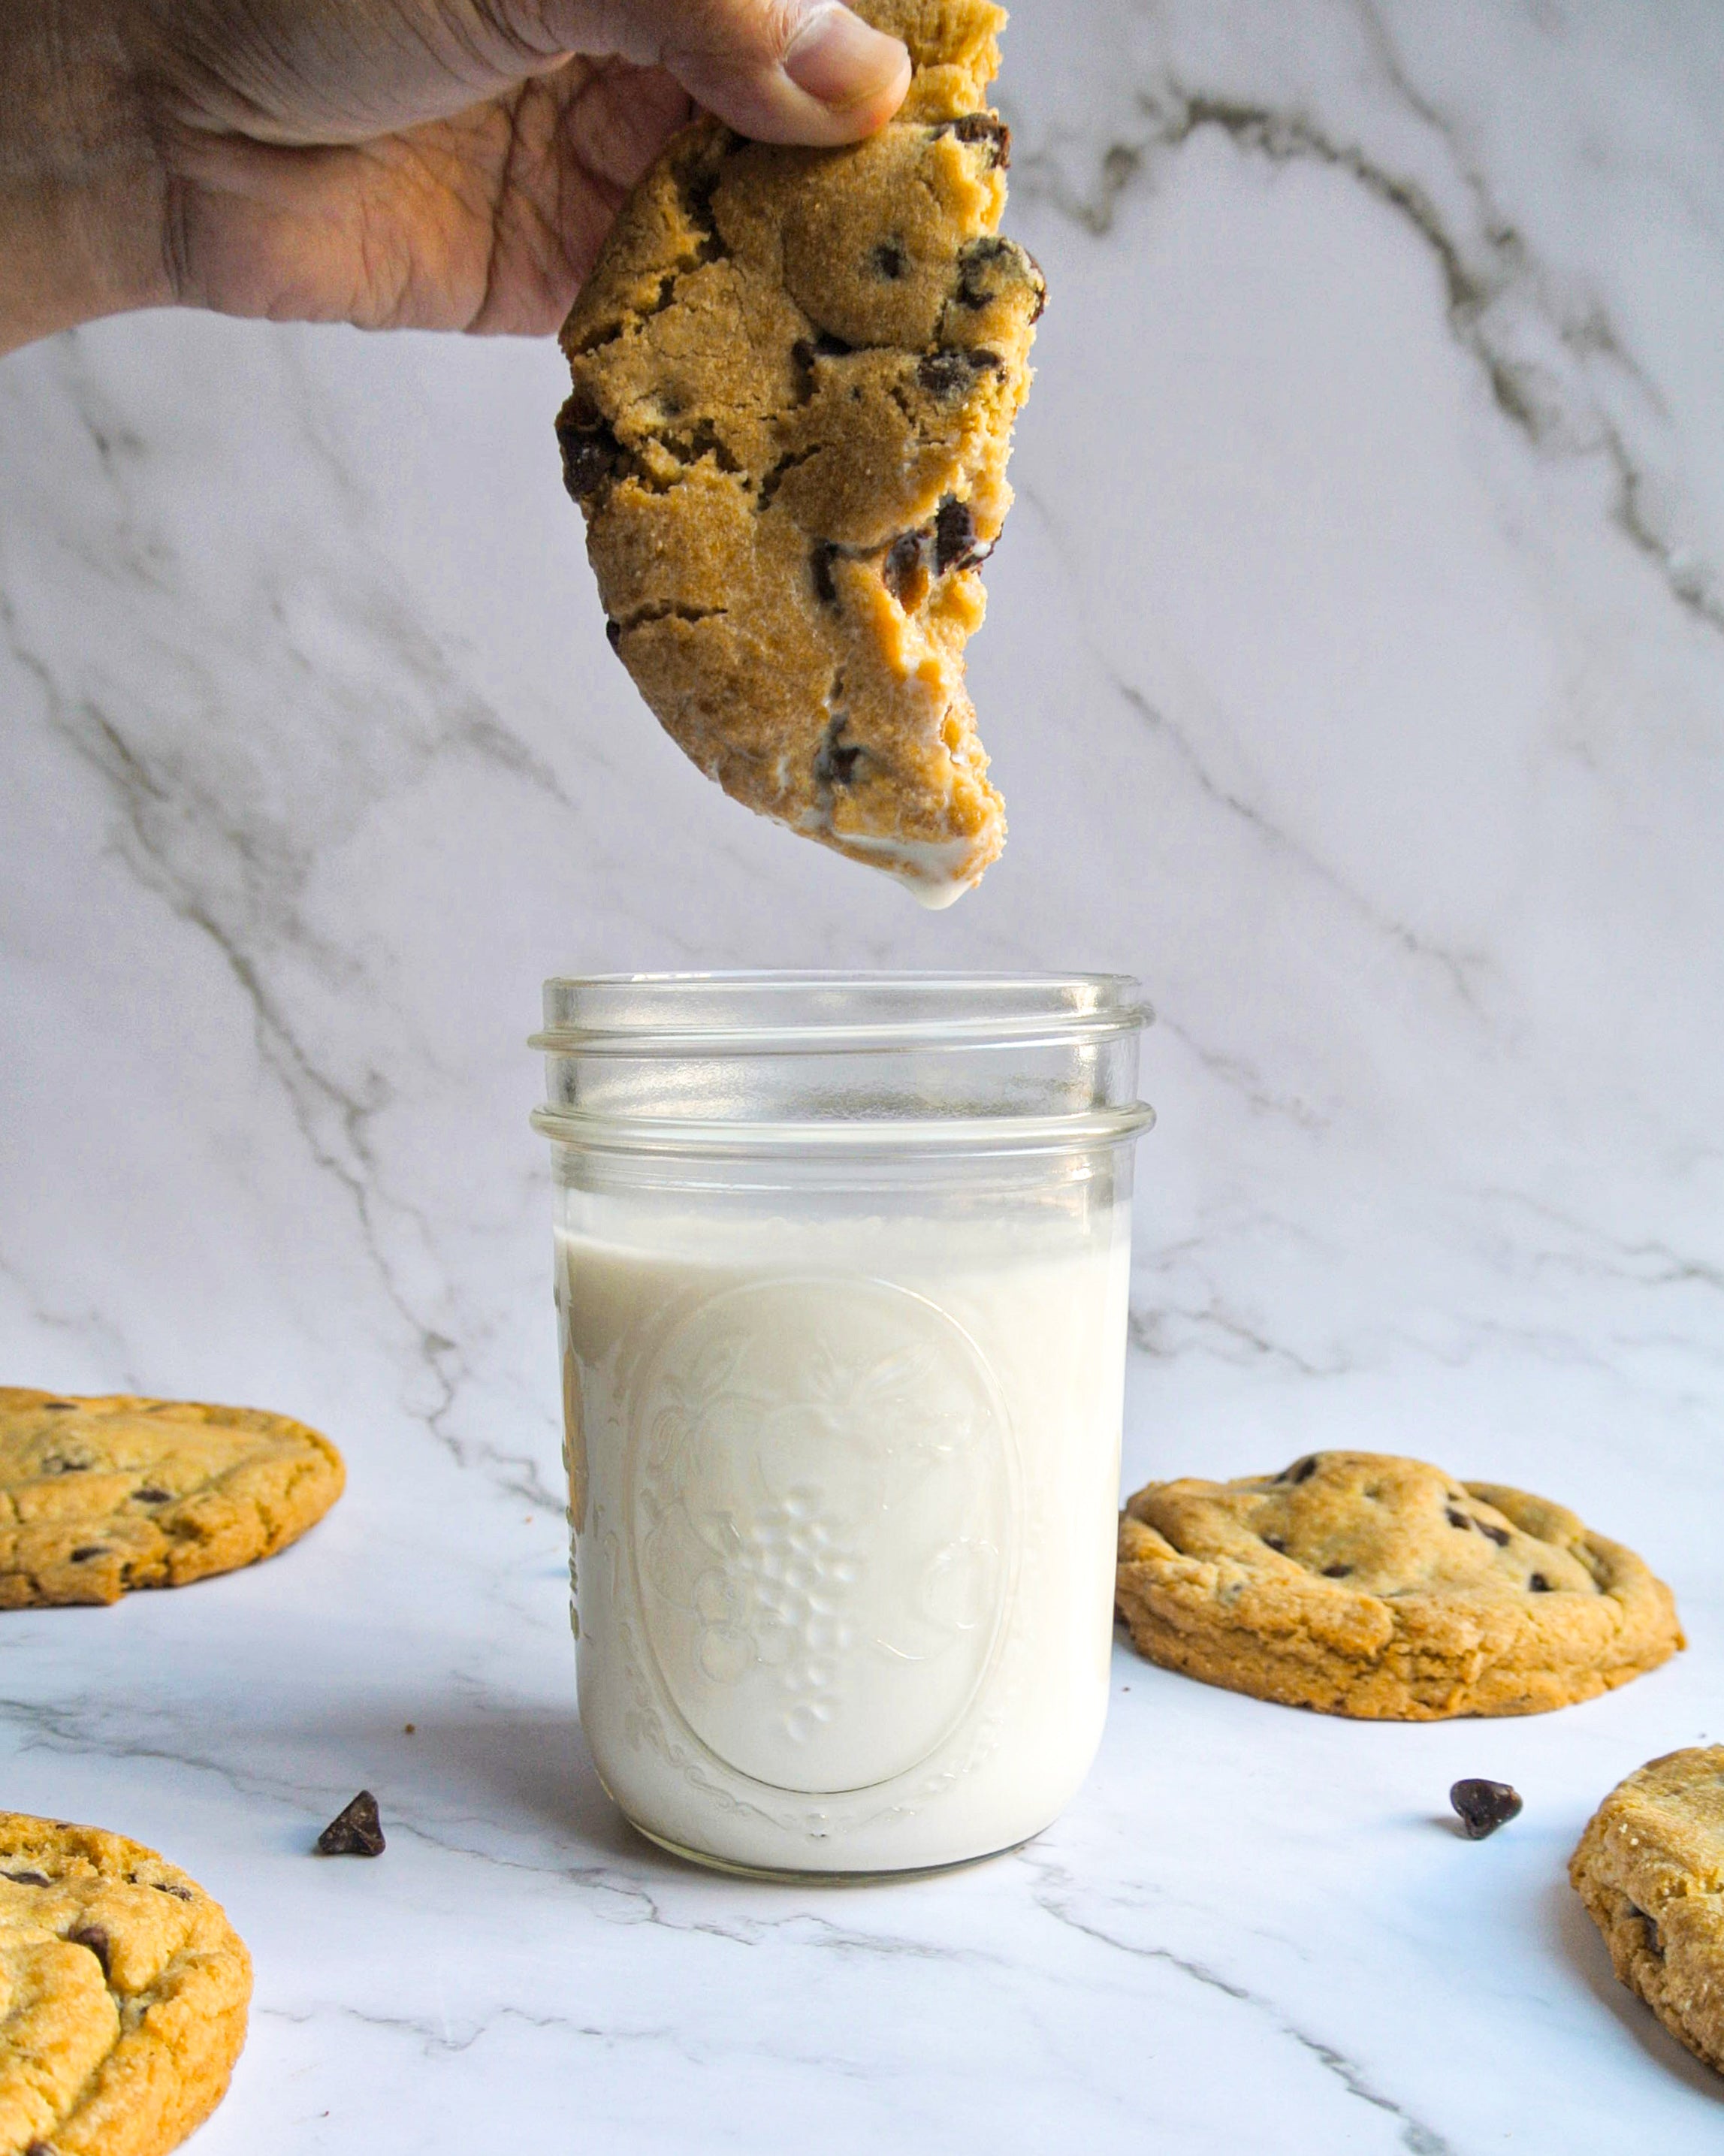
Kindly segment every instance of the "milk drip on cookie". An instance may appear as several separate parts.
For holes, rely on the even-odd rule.
[[[868,141],[829,151],[754,144],[706,120],[681,134],[632,193],[562,333],[573,388],[557,423],[567,485],[582,509],[612,645],[669,733],[706,774],[747,806],[899,880],[926,905],[945,905],[973,886],[1004,845],[1005,823],[965,687],[963,649],[985,610],[979,568],[998,539],[1011,497],[1004,471],[1045,286],[1024,249],[999,233],[1010,145],[1004,125],[984,105],[1004,15],[986,0],[859,0],[857,11],[909,45],[916,74],[899,116]]]

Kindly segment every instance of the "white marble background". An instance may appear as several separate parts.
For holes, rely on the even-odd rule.
[[[1717,1527],[1724,1476],[1724,13],[1712,0],[1019,0],[1002,97],[1017,131],[1013,218],[1054,288],[972,681],[1014,827],[1003,864],[945,916],[732,808],[659,736],[610,657],[549,429],[560,392],[555,351],[140,318],[67,336],[0,364],[1,1338],[8,1379],[268,1403],[329,1428],[352,1463],[349,1497],[290,1558],[185,1594],[3,1620],[4,1802],[120,1826],[181,1859],[227,1902],[257,1954],[254,2035],[207,2151],[1019,2149],[1710,2151],[1724,2092],[1613,1984],[1562,1866],[1593,1802],[1643,1757],[1724,1729]],[[1388,1730],[1318,1722],[1161,1676],[1123,1651],[1102,1762],[1068,1819],[1021,1856],[941,1882],[820,1896],[713,1882],[657,1861],[616,1825],[580,1747],[564,1612],[544,1164],[526,1123],[538,981],[554,970],[777,963],[1121,967],[1154,995],[1126,1447],[1128,1476],[1270,1467],[1319,1442],[1403,1450],[1557,1495],[1649,1553],[1679,1589],[1692,1651],[1614,1699],[1537,1722]],[[1521,1784],[1524,1819],[1477,1849],[1435,1823],[1450,1779],[1481,1771]],[[362,1781],[378,1789],[393,1840],[377,1865],[314,1863],[309,1836]]]

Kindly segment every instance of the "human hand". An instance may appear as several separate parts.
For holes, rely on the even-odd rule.
[[[0,351],[79,321],[131,307],[181,303],[247,316],[491,332],[547,332],[562,320],[627,189],[697,102],[750,136],[824,146],[859,138],[882,125],[900,102],[911,74],[906,51],[830,0],[0,0]]]

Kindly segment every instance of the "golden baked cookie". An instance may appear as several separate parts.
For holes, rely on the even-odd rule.
[[[1675,2036],[1712,2067],[1724,2071],[1724,1745],[1683,1749],[1649,1763],[1619,1784],[1593,1815],[1570,1862],[1570,1880],[1604,1937],[1617,1978],[1646,2002]]]
[[[1503,1486],[1460,1481],[1420,1461],[1357,1451],[1310,1455],[1277,1475],[1218,1483],[1192,1479],[1150,1485],[1131,1497],[1120,1522],[1116,1603],[1140,1652],[1166,1666],[1260,1698],[1358,1717],[1416,1720],[1541,1712],[1591,1697],[1658,1666],[1684,1644],[1670,1592],[1634,1553],[1594,1533],[1565,1508]]]
[[[998,538],[1011,497],[1004,475],[1013,424],[1029,388],[1028,353],[1045,287],[1030,257],[998,230],[1005,196],[1008,131],[983,105],[1004,15],[988,0],[857,0],[858,13],[908,44],[916,74],[900,115],[868,141],[825,151],[750,143],[708,119],[680,134],[629,196],[562,334],[573,390],[557,421],[567,489],[582,508],[611,642],[660,722],[699,767],[745,805],[902,880],[927,903],[943,903],[974,883],[1002,849],[1005,827],[964,685],[963,649],[985,606],[978,567]]]
[[[249,1953],[218,1905],[185,1874],[141,1845],[103,1830],[13,1814],[0,1814],[0,2150],[30,2156],[162,2156],[201,2124],[222,2098],[244,2039],[252,1974]]]
[[[126,1397],[71,1398],[20,1388],[0,1388],[0,1609],[55,1604],[111,1604],[129,1589],[181,1585],[270,1556],[310,1528],[341,1495],[346,1476],[340,1454],[325,1436],[293,1420],[262,1411]]]

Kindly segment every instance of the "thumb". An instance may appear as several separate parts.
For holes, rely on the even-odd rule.
[[[641,0],[642,26],[657,45],[656,59],[701,105],[743,134],[762,140],[826,146],[853,141],[874,132],[895,112],[908,88],[912,69],[904,44],[873,28],[839,0]]]

